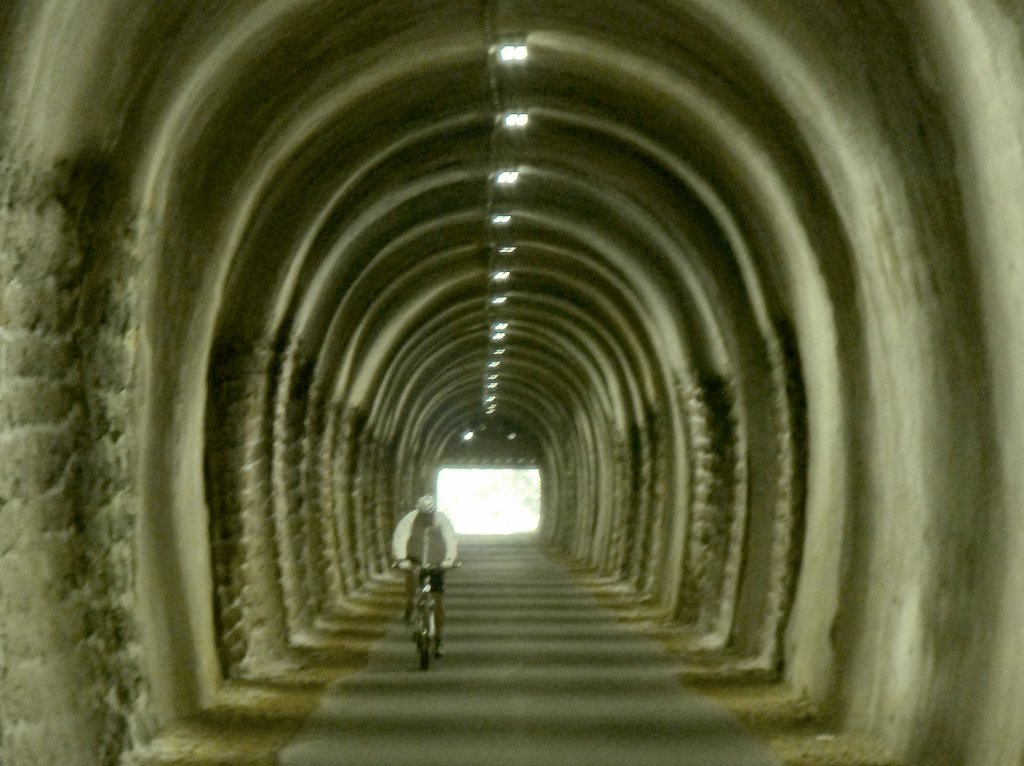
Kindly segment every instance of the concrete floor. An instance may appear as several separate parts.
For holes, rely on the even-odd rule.
[[[692,763],[704,766],[766,766],[780,762],[721,708],[681,690],[674,665],[659,644],[629,631],[571,580],[570,576],[526,537],[504,539],[470,538],[462,543],[463,568],[450,575],[447,593],[449,621],[445,656],[424,673],[418,669],[406,628],[397,619],[388,626],[387,636],[375,645],[366,669],[336,686],[296,739],[278,756],[281,766],[445,764],[460,765],[634,764],[643,765]]]

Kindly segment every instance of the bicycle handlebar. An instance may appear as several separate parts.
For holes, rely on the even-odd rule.
[[[457,560],[446,566],[442,565],[428,566],[424,566],[411,559],[408,558],[395,561],[391,564],[393,568],[404,569],[409,569],[418,568],[425,571],[446,571],[452,569],[458,568],[462,566],[462,560]]]

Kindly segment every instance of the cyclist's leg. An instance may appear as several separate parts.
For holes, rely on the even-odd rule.
[[[407,623],[411,619],[415,592],[418,578],[414,568],[405,571],[405,607],[404,618]]]
[[[442,638],[445,619],[444,596],[443,592],[438,592],[434,594],[435,611],[436,633],[436,641],[439,646]]]
[[[432,579],[432,586],[435,604],[435,617],[436,631],[435,652],[439,657],[441,654],[441,646],[445,621],[445,614],[444,595],[445,589],[444,576],[444,572],[436,572]]]

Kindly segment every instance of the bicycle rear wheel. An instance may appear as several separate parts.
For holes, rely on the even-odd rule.
[[[422,636],[418,642],[419,664],[420,669],[424,671],[428,670],[430,661],[430,644],[429,640]]]

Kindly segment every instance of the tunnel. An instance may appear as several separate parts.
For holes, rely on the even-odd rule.
[[[740,722],[792,764],[1024,766],[1024,310],[1024,6],[1013,0],[209,0],[4,0],[0,22],[0,765],[37,766],[270,764],[337,681],[353,675],[402,605],[388,550],[393,526],[447,465],[534,468],[542,479],[540,526],[530,544],[627,627],[664,646],[684,687]]]

